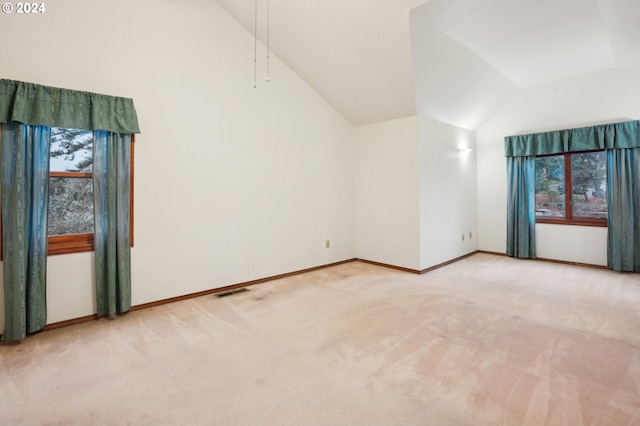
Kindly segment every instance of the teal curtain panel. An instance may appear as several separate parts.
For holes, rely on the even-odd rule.
[[[47,234],[47,211],[49,187],[49,166],[50,128],[42,126],[30,126],[18,123],[3,124],[2,135],[1,166],[2,186],[2,212],[3,230],[2,235],[4,292],[5,302],[5,328],[2,339],[6,341],[20,341],[28,334],[42,329],[46,323],[46,276],[48,243]]]
[[[48,247],[47,220],[51,126],[94,131],[94,172],[95,246],[97,309],[99,314],[111,316],[128,311],[131,305],[131,282],[129,216],[131,135],[140,132],[135,108],[132,99],[57,88],[0,78],[0,123],[3,127],[0,165],[2,179],[3,263],[5,306],[5,328],[2,339],[9,341],[20,341],[29,333],[42,329],[46,323],[46,274]]]
[[[94,131],[94,154],[93,175],[95,228],[94,232],[97,307],[98,316],[112,316],[129,311],[131,306],[130,218],[130,157],[131,135],[100,131]]]
[[[136,111],[132,99],[51,87],[30,83],[4,79],[0,79],[0,123],[19,122],[24,124],[90,130],[103,130],[118,133],[140,133]]]
[[[507,236],[507,252],[510,256],[523,257],[535,257],[535,156],[597,150],[607,150],[608,218],[608,233],[607,248],[608,268],[618,271],[640,271],[640,121],[635,120],[580,128],[505,137],[505,155],[507,159],[508,187]]]
[[[594,126],[523,135],[509,136],[505,138],[505,156],[509,157],[518,156],[534,156],[584,151],[596,150],[630,148],[640,147],[640,120],[608,124]]]
[[[607,259],[609,268],[618,271],[640,271],[640,147],[632,149],[619,149],[607,151],[608,218],[608,242]]]
[[[508,188],[507,229],[507,255],[514,257],[536,259],[535,228],[535,157],[507,157]]]

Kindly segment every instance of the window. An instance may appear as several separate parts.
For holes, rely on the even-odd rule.
[[[93,249],[93,198],[92,175],[93,153],[93,132],[84,130],[60,128],[51,128],[51,135],[49,196],[48,219],[49,254],[55,254],[84,251],[89,251]]]
[[[48,217],[48,255],[90,251],[94,251],[94,228],[92,167],[93,159],[93,131],[53,127],[51,131],[49,196]],[[131,138],[130,195],[130,243],[133,248],[134,182],[134,134]],[[0,230],[0,260],[2,259],[1,240],[1,227]],[[0,124],[0,138],[2,128]]]
[[[607,200],[606,157],[605,151],[591,151],[587,152],[536,157],[535,163],[536,223],[555,223],[594,226],[607,226]]]

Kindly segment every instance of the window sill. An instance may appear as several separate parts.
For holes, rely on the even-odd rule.
[[[571,219],[561,218],[536,218],[536,223],[552,224],[569,225],[585,226],[600,227],[607,227],[608,223],[607,219],[587,218],[575,218]]]
[[[48,240],[48,255],[64,254],[82,252],[94,251],[94,234],[69,234],[71,235],[50,236]]]

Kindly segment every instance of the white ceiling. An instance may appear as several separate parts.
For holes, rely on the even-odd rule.
[[[514,91],[521,88],[612,68],[623,68],[640,72],[640,0],[299,0],[270,0],[270,45],[273,52],[350,121],[356,126],[419,114],[475,131]],[[254,0],[216,0],[251,33],[254,25]],[[265,0],[258,0],[260,19],[259,38],[265,42]]]

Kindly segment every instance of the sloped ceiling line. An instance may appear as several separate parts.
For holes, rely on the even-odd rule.
[[[357,126],[418,114],[475,131],[515,90],[612,68],[640,71],[640,0],[305,0],[276,0],[271,3],[271,48],[274,54],[303,79],[352,123]],[[253,0],[216,0],[219,4],[253,35]],[[258,0],[263,9],[266,2]],[[258,36],[264,42],[264,33]]]

